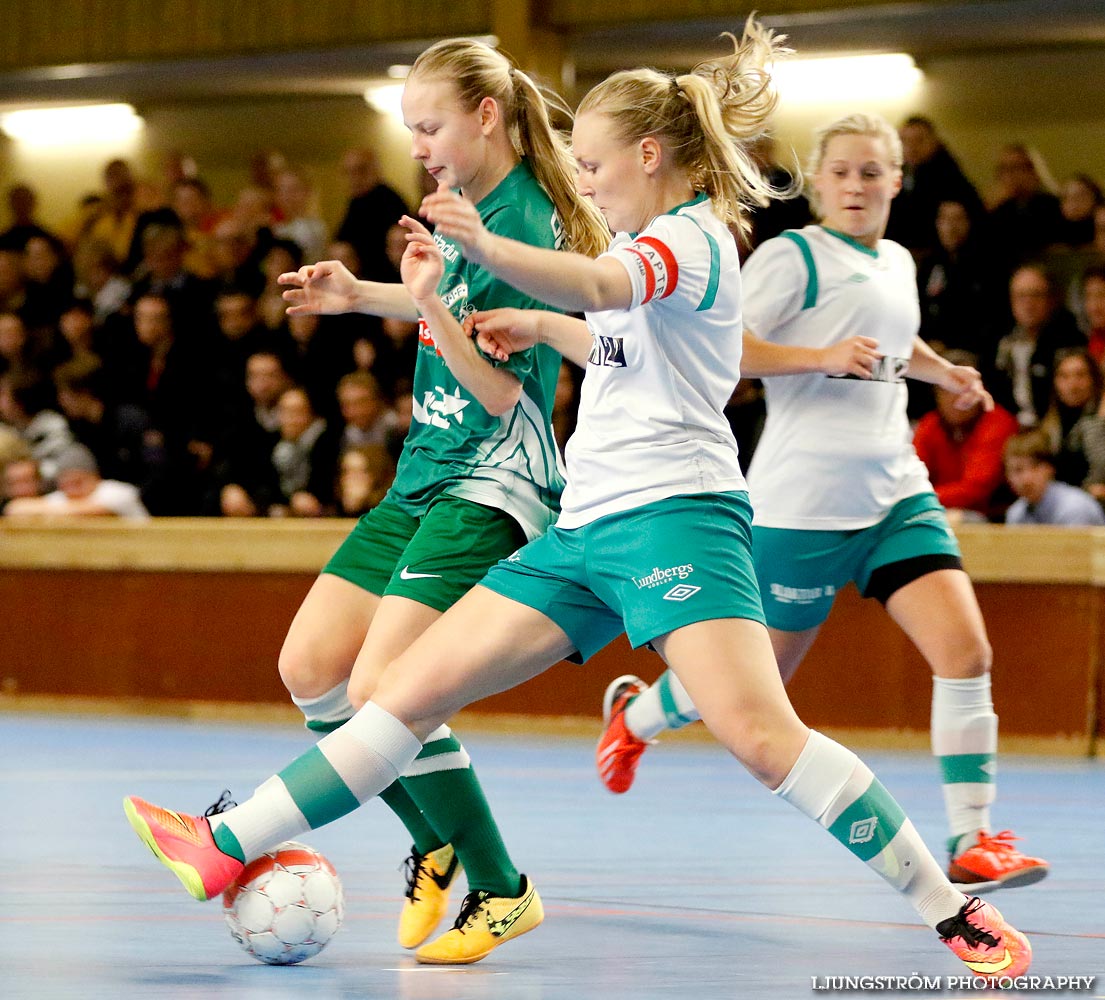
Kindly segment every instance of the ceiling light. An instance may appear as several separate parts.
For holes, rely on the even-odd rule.
[[[142,129],[143,121],[129,103],[28,109],[0,113],[0,130],[10,137],[20,142],[36,145],[66,146],[92,142],[105,144],[132,137]]]
[[[770,71],[784,109],[788,103],[823,104],[857,101],[878,102],[909,97],[923,80],[923,74],[909,54],[896,53],[835,57],[821,57],[787,60],[776,64]]]
[[[383,114],[398,118],[402,118],[401,100],[405,84],[399,83],[389,83],[370,86],[364,91],[364,99],[373,109]]]

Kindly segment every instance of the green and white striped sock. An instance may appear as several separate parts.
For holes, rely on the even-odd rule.
[[[923,920],[934,929],[939,922],[957,913],[965,897],[953,887],[894,798],[854,753],[813,730],[794,767],[774,792],[829,831],[847,849],[910,901]]]
[[[993,710],[990,674],[973,678],[953,679],[934,677],[931,717],[931,746],[940,766],[943,780],[943,790],[950,831],[949,852],[955,856],[979,830],[990,830],[990,808],[996,797],[998,719]]]
[[[403,723],[370,701],[346,723],[256,789],[252,797],[237,807],[219,815],[219,822],[213,825],[215,841],[224,852],[245,861],[283,841],[326,824],[350,812],[391,785],[421,750],[421,743]]]
[[[667,669],[657,681],[633,700],[625,711],[625,723],[630,732],[642,740],[651,740],[664,730],[676,730],[698,720],[700,716],[685,689],[674,673]]]

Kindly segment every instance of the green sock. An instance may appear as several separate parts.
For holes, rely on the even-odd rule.
[[[447,842],[437,834],[400,780],[397,780],[380,793],[380,797],[400,820],[410,834],[415,848],[419,853],[425,855],[443,846]]]
[[[399,780],[432,828],[437,831],[441,840],[452,845],[464,868],[470,891],[481,889],[499,896],[516,897],[522,880],[509,855],[466,750],[446,726],[433,733],[414,763],[406,770]]]

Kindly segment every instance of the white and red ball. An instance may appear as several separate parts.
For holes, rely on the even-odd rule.
[[[281,844],[248,864],[239,877],[223,894],[224,915],[232,935],[246,952],[261,962],[277,965],[296,964],[319,953],[341,926],[344,910],[344,896],[341,883],[333,866],[325,857],[306,845],[290,841]]]

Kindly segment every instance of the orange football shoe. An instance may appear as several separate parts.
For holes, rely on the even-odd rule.
[[[161,862],[177,876],[190,894],[197,900],[207,900],[219,896],[241,873],[245,867],[242,862],[222,852],[215,843],[207,817],[180,814],[152,804],[140,798],[131,796],[124,799],[124,810],[128,820],[140,838]]]
[[[640,757],[650,743],[636,737],[625,725],[624,714],[629,704],[649,686],[635,675],[623,675],[609,683],[604,696],[604,716],[605,728],[596,748],[596,764],[600,780],[609,791],[618,795],[628,791],[634,780]]]
[[[1007,923],[996,908],[977,897],[970,897],[956,915],[939,923],[936,929],[942,940],[975,976],[990,979],[1000,977],[1015,977],[1023,975],[1031,965],[1032,951],[1028,938]]]
[[[972,892],[1029,885],[1046,877],[1050,868],[1045,860],[1025,855],[1014,846],[1013,841],[1018,840],[1011,831],[1005,830],[995,834],[980,831],[975,843],[951,859],[948,872],[949,880],[954,884]]]

